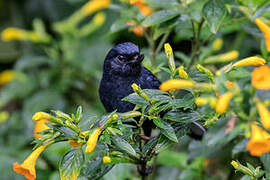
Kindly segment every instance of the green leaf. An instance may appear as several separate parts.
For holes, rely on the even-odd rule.
[[[232,155],[235,156],[237,154],[241,152],[245,152],[246,150],[246,145],[248,141],[249,140],[245,139],[241,141],[234,146],[232,150]]]
[[[219,0],[209,0],[204,6],[202,11],[203,15],[203,16],[208,24],[212,33],[216,34],[219,28],[227,14],[226,7],[223,1]]]
[[[24,56],[18,60],[15,65],[15,69],[18,70],[32,70],[33,72],[33,68],[34,70],[37,66],[48,65],[52,65],[53,62],[55,62],[51,59],[45,56]]]
[[[76,122],[79,122],[81,120],[82,116],[82,106],[80,106],[77,108],[76,115]]]
[[[261,160],[264,166],[264,168],[269,174],[270,172],[270,153],[267,153],[263,154],[261,157],[260,155],[260,160]]]
[[[133,148],[127,141],[123,139],[118,136],[114,136],[113,142],[121,149],[125,151],[129,154],[134,155],[132,156],[136,156],[136,152]]]
[[[183,109],[191,108],[194,103],[194,99],[192,94],[190,93],[186,94],[183,98],[179,99],[174,99],[169,102],[169,103],[158,107],[158,110],[159,112],[162,111],[173,108],[185,108]]]
[[[146,0],[145,2],[151,6],[151,7],[158,8],[167,8],[171,7],[180,6],[180,4],[176,1],[178,0]]]
[[[161,120],[162,119],[155,118],[153,121],[156,126],[160,129],[162,134],[166,136],[166,137],[172,141],[176,142],[177,144],[178,142],[178,140],[174,131],[174,130],[171,125]]]
[[[84,166],[83,165],[82,173],[86,180],[87,179],[96,180],[101,178],[103,176],[109,171],[113,168],[113,165],[108,165],[103,163],[103,161],[102,157],[97,156],[99,157],[94,156],[93,159],[91,159],[87,160]]]
[[[81,148],[79,149],[77,149],[69,151],[68,153],[64,155],[60,162],[59,168],[61,179],[66,179],[63,177],[67,177],[71,179],[76,179],[76,177],[78,177],[80,173],[80,171],[84,163],[84,154]]]
[[[263,6],[259,9],[256,11],[252,17],[252,19],[254,19],[258,17],[262,14],[266,12],[269,12],[270,10],[270,3],[267,3],[267,4]]]
[[[175,110],[171,111],[166,114],[165,114],[163,118],[167,120],[169,120],[177,122],[187,123],[200,120],[201,119],[201,115],[198,112],[194,111],[183,112]]]
[[[142,22],[142,26],[148,27],[151,26],[159,24],[167,21],[179,15],[179,12],[174,10],[161,10],[163,11],[158,11],[153,14],[149,16]]]
[[[130,103],[138,105],[143,106],[148,104],[148,102],[141,97],[136,94],[137,93],[133,93],[128,96],[122,99],[124,101],[130,102]]]
[[[167,150],[162,152],[158,155],[157,162],[157,163],[162,165],[175,167],[181,169],[183,169],[187,167],[187,154],[183,153],[176,152],[169,150]]]
[[[145,144],[142,149],[142,157],[146,157],[149,151],[152,151],[155,146],[157,145],[158,139],[157,138],[153,138]]]

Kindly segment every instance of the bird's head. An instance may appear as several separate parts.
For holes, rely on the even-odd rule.
[[[122,76],[132,76],[137,75],[140,73],[141,69],[141,63],[144,59],[144,55],[140,53],[138,46],[134,44],[129,42],[125,42],[117,45],[110,50],[107,55],[104,64],[104,72],[110,73]]]

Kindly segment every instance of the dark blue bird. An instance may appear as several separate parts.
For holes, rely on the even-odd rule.
[[[140,64],[144,60],[144,55],[140,53],[139,47],[134,44],[129,42],[125,42],[117,45],[110,50],[105,58],[103,70],[103,74],[99,89],[99,93],[100,99],[104,106],[107,112],[111,112],[115,110],[118,112],[127,112],[132,110],[135,105],[125,101],[122,101],[122,99],[132,93],[133,93],[132,84],[135,83],[143,89],[159,89],[160,81],[147,69]],[[194,137],[201,138],[204,132],[204,128],[197,123],[190,123],[191,131],[195,133]],[[143,127],[146,135],[148,136],[151,134],[152,122],[146,121]]]

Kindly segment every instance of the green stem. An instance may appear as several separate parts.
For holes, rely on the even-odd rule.
[[[196,31],[194,25],[195,27],[193,20],[192,22],[192,26],[194,37],[195,40],[193,41],[192,45],[192,49],[191,60],[189,64],[188,65],[187,69],[190,70],[190,69],[194,63],[195,63],[198,58],[199,51],[201,43],[200,40],[201,29],[204,22],[203,19],[199,24],[197,32]]]
[[[159,43],[158,47],[156,49],[155,54],[158,54],[162,48],[163,46],[163,45],[167,39],[170,33],[170,31],[169,31],[165,33],[162,38],[160,42]]]

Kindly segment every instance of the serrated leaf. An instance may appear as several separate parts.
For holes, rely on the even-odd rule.
[[[212,33],[216,34],[219,28],[227,14],[226,7],[223,1],[219,0],[209,0],[204,6],[202,12],[204,17],[206,21],[209,26]]]
[[[129,154],[134,155],[132,156],[136,156],[136,152],[130,144],[125,140],[118,136],[114,136],[113,142],[121,149],[125,151]]]
[[[64,177],[68,177],[70,179],[75,179],[79,176],[80,172],[81,169],[84,163],[84,154],[81,148],[79,149],[77,149],[69,151],[68,153],[64,155],[60,162],[59,168],[61,179],[67,179]]]
[[[156,126],[160,129],[162,134],[172,141],[176,142],[177,144],[178,142],[178,140],[174,131],[174,130],[171,125],[166,122],[162,121],[161,119],[155,118],[153,121]]]
[[[171,10],[160,10],[162,11],[158,11],[149,16],[142,22],[142,26],[148,27],[151,26],[159,24],[167,21],[179,15],[179,11]]]

